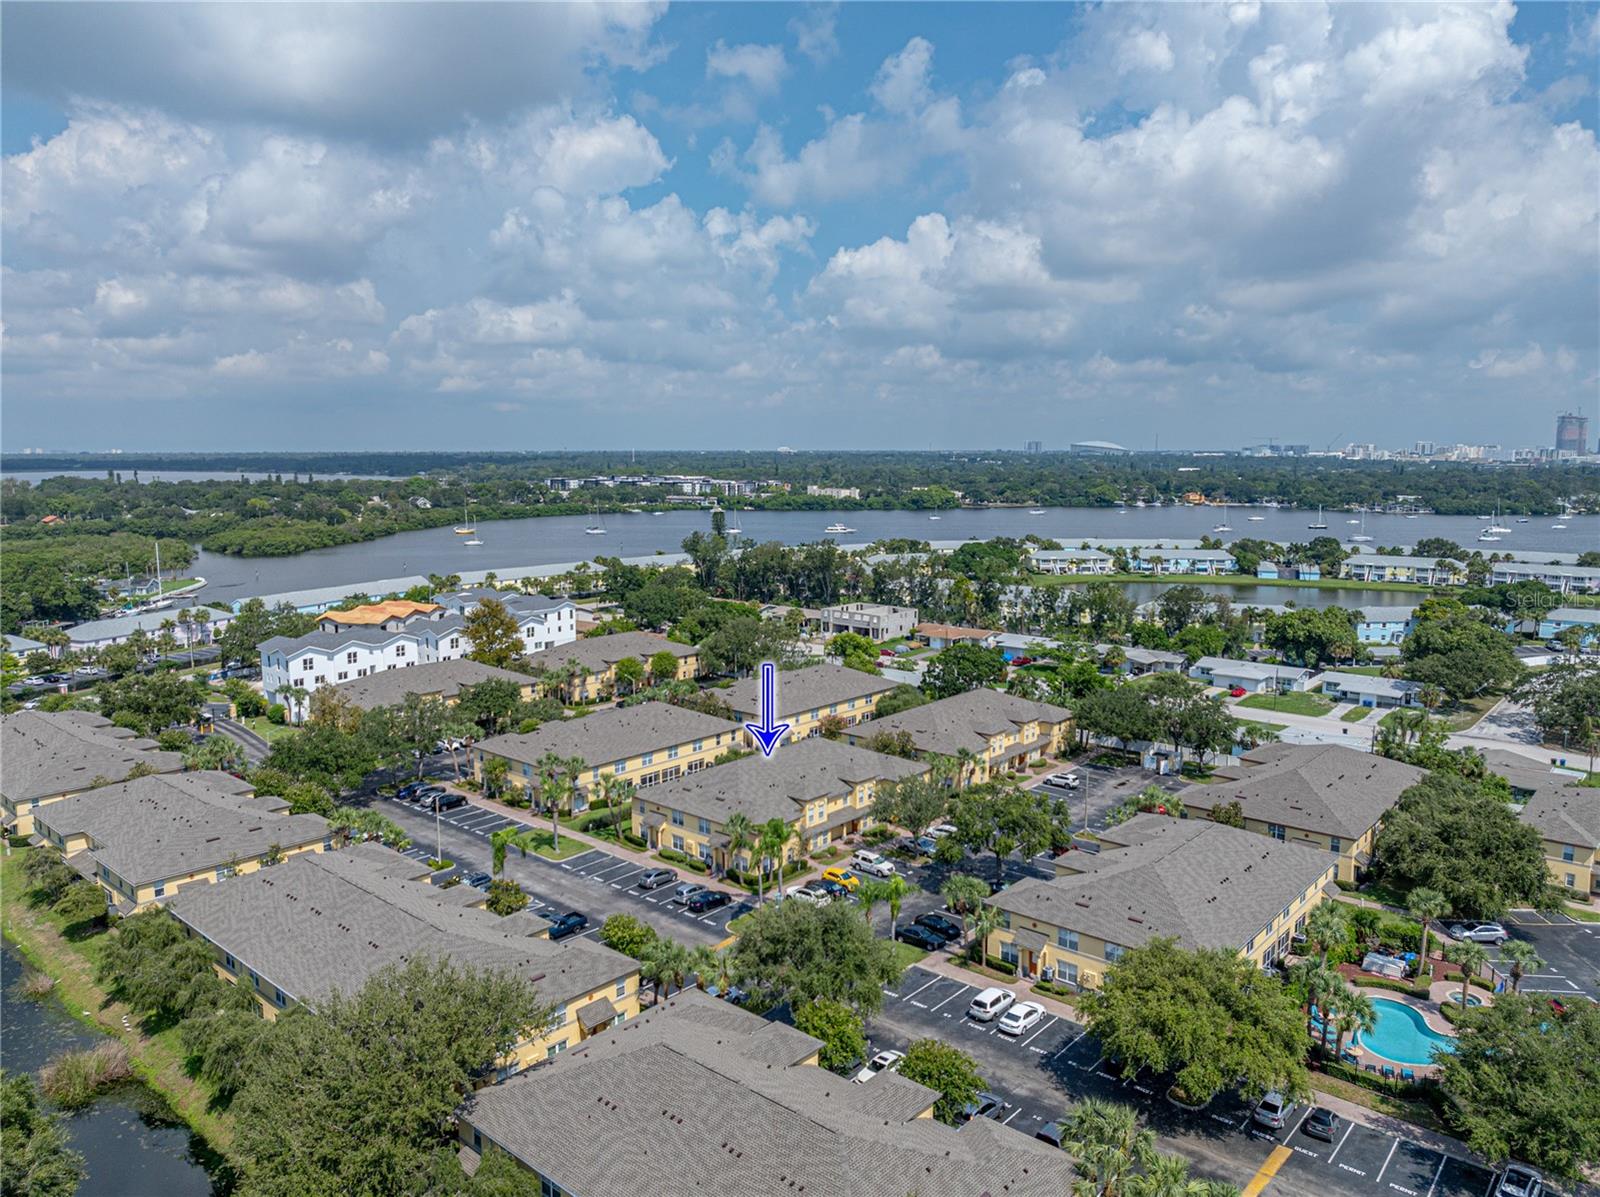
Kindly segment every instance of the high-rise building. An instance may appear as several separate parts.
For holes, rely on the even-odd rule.
[[[1043,449],[1042,442],[1037,440],[1026,441],[1024,448],[1024,452],[1028,454],[1037,454],[1041,453]]]
[[[1585,415],[1574,413],[1564,413],[1557,416],[1555,443],[1555,448],[1558,452],[1567,451],[1581,455],[1589,453],[1588,428],[1588,419]]]

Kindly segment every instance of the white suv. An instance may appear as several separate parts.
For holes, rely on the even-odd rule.
[[[895,874],[896,868],[893,862],[872,850],[860,849],[853,854],[850,867],[855,871],[868,875],[881,878],[891,877]]]
[[[1450,936],[1459,941],[1470,941],[1489,944],[1497,946],[1505,942],[1510,936],[1501,924],[1492,922],[1478,922],[1453,923],[1449,928]]]

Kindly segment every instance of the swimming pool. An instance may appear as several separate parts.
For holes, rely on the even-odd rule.
[[[1420,1013],[1406,1004],[1389,999],[1373,997],[1372,1001],[1376,1016],[1375,1028],[1370,1032],[1358,1032],[1357,1039],[1360,1044],[1375,1054],[1399,1064],[1425,1065],[1433,1063],[1436,1053],[1453,1051],[1454,1037],[1438,1033],[1428,1026]]]

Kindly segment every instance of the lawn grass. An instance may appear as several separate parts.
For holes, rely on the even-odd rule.
[[[895,952],[895,960],[897,967],[903,970],[919,963],[928,955],[927,951],[899,941],[891,941]]]
[[[1288,725],[1279,723],[1242,719],[1239,721],[1241,726],[1274,733],[1280,732],[1286,729]]]
[[[1253,694],[1238,701],[1237,706],[1307,716],[1316,716],[1325,714],[1332,709],[1334,704],[1321,696],[1303,692],[1291,692],[1283,695]]]
[[[285,737],[298,734],[299,728],[286,723],[282,724],[273,723],[263,715],[237,720],[240,724],[261,737],[270,744]]]
[[[231,1119],[212,1108],[213,1093],[188,1075],[176,1025],[147,1035],[138,1016],[121,1003],[111,1001],[93,977],[108,938],[104,932],[85,939],[68,939],[60,918],[48,910],[29,908],[24,897],[29,890],[21,868],[28,853],[37,849],[13,848],[0,859],[0,911],[5,939],[14,945],[31,967],[55,979],[54,991],[68,1013],[81,1022],[121,1041],[128,1049],[138,1077],[165,1098],[176,1113],[217,1150],[226,1153],[234,1141]]]
[[[545,859],[559,861],[590,851],[593,846],[574,835],[563,836],[560,841],[559,848],[553,846],[553,833],[548,829],[533,829],[528,838],[528,845],[530,849]]]
[[[1367,665],[1363,666],[1340,666],[1340,672],[1377,677],[1382,675],[1383,666],[1377,665]]]
[[[1448,1132],[1432,1108],[1423,1102],[1409,1101],[1372,1090],[1345,1080],[1318,1072],[1312,1074],[1312,1086],[1314,1090],[1330,1094],[1377,1112],[1401,1119],[1438,1132]]]
[[[1356,705],[1339,717],[1342,723],[1356,723],[1366,719],[1372,712],[1373,708]]]

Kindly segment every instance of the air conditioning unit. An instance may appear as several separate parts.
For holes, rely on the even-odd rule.
[[[1044,966],[1041,971],[1041,980],[1047,982],[1053,982],[1055,979],[1055,966]]]

